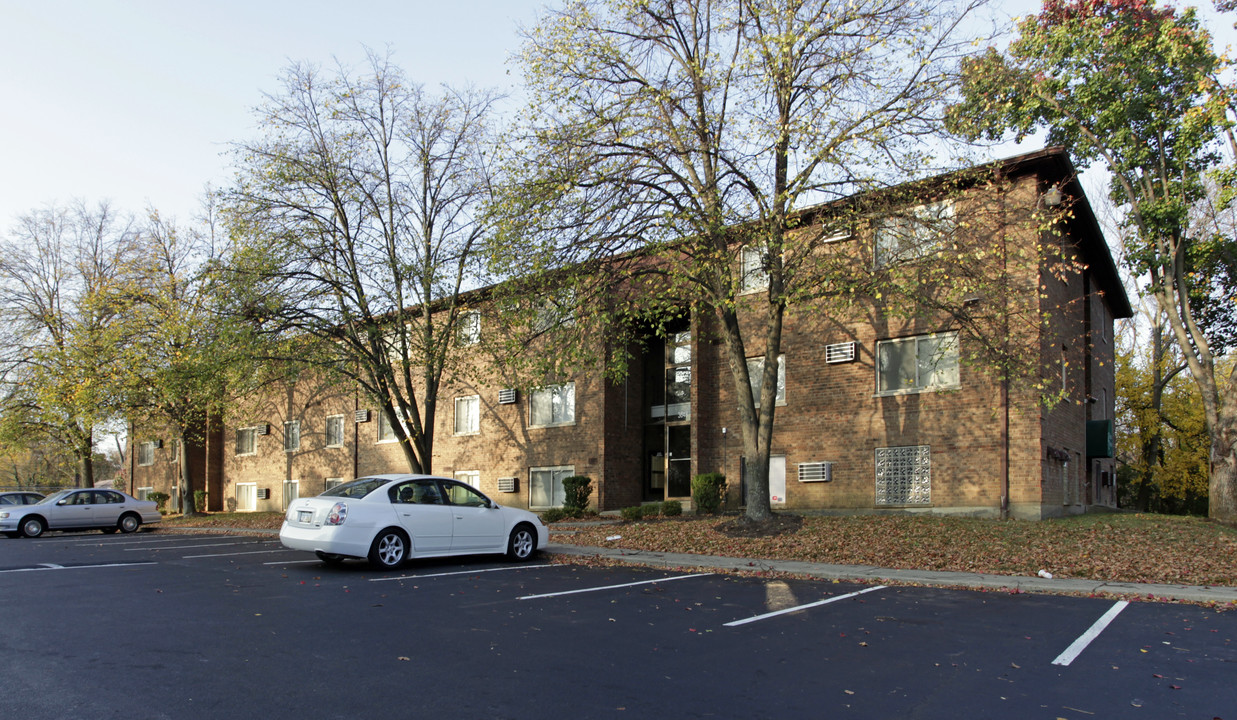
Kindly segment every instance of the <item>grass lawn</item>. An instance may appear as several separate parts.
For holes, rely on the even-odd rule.
[[[733,537],[717,529],[728,518],[686,517],[580,527],[550,525],[554,543],[767,559],[798,560],[902,569],[944,570],[1030,576],[1043,569],[1058,577],[1177,584],[1237,586],[1237,529],[1198,518],[1121,513],[1086,515],[1038,522],[893,515],[879,516],[805,517],[798,531],[767,537]],[[186,526],[279,529],[282,513],[214,513],[190,518],[168,515],[163,524],[170,528]],[[612,535],[622,535],[619,541],[606,541]]]

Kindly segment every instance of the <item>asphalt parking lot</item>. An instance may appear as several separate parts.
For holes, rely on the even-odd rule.
[[[1192,606],[1069,597],[746,577],[711,573],[550,563],[544,554],[523,565],[492,558],[413,562],[397,572],[375,572],[359,561],[328,568],[310,554],[285,550],[275,539],[222,535],[180,535],[163,530],[132,535],[52,534],[36,540],[0,540],[0,592],[5,630],[0,635],[0,715],[30,718],[384,717],[591,718],[595,717],[806,718],[1237,718],[1237,613]]]

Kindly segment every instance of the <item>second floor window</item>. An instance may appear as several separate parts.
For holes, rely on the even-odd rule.
[[[289,421],[284,423],[284,448],[285,452],[294,452],[300,450],[300,421]]]
[[[139,444],[138,449],[138,466],[148,466],[153,464],[154,460],[154,452],[155,446],[154,442],[144,442]]]
[[[341,447],[344,443],[344,415],[326,417],[325,432],[326,447]]]
[[[739,287],[740,293],[749,293],[761,291],[767,289],[769,285],[769,279],[768,272],[765,267],[764,254],[759,247],[746,246],[741,249],[740,256],[740,278]]]
[[[253,427],[241,428],[237,430],[236,454],[239,456],[248,455],[252,455],[256,453],[256,444],[257,428]]]
[[[575,422],[575,393],[574,382],[534,389],[530,394],[530,426],[539,427],[570,424]]]
[[[877,394],[885,395],[954,388],[960,386],[958,346],[958,336],[956,332],[936,334],[880,341],[877,345]]]
[[[455,400],[455,411],[454,434],[458,435],[473,434],[479,432],[479,413],[480,407],[479,396],[458,397]]]
[[[473,311],[468,311],[460,314],[458,322],[457,332],[458,344],[466,346],[474,345],[480,342],[481,328],[481,316],[479,312]]]

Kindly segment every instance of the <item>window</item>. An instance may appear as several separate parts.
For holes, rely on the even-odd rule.
[[[740,293],[749,293],[761,291],[767,289],[769,284],[768,272],[765,266],[764,253],[757,247],[746,246],[741,249],[740,256],[740,276],[739,287]]]
[[[482,495],[469,486],[455,483],[442,483],[446,492],[446,498],[448,503],[454,505],[472,507],[489,507],[489,501]]]
[[[342,447],[344,444],[344,439],[345,417],[340,415],[326,417],[325,430],[325,439],[327,447]]]
[[[236,488],[237,510],[243,512],[256,511],[257,489],[256,483],[237,483]]]
[[[478,395],[455,398],[455,408],[454,435],[460,435],[475,434],[479,432],[479,415],[480,403]]]
[[[181,439],[175,439],[171,441],[171,460],[174,462],[179,461],[182,444]]]
[[[479,489],[480,484],[479,475],[479,471],[456,471],[454,474],[454,478],[458,481]]]
[[[299,497],[299,480],[294,479],[292,480],[285,480],[283,486],[283,510],[287,510],[291,503]]]
[[[250,427],[248,428],[239,428],[237,432],[236,455],[241,456],[253,455],[256,454],[256,447],[257,427]]]
[[[138,466],[149,466],[154,464],[154,456],[155,442],[144,442],[139,444],[138,449]]]
[[[544,509],[561,506],[565,499],[562,480],[575,474],[573,466],[561,466],[555,467],[531,468],[530,473],[530,509]]]
[[[136,499],[145,501],[149,499],[149,495],[154,492],[154,486],[149,486],[147,487],[140,487],[136,489]]]
[[[877,447],[875,451],[875,500],[877,505],[923,505],[931,503],[930,446]]]
[[[292,452],[299,451],[300,447],[300,420],[296,421],[290,421],[284,422],[284,448],[285,452]]]
[[[397,438],[394,430],[392,427],[385,411],[381,409],[377,411],[377,434],[378,432],[377,442],[394,442]]]
[[[561,293],[561,298],[541,298],[537,303],[533,320],[532,328],[534,332],[541,333],[559,326],[569,326],[573,324],[575,319],[574,305],[576,301],[575,290],[566,287]]]
[[[574,383],[567,383],[532,390],[530,394],[530,426],[537,427],[571,424],[575,422],[575,392]]]
[[[764,368],[764,357],[758,358],[749,358],[747,362],[754,403],[755,407],[759,407],[761,402],[761,387]],[[775,404],[779,406],[786,405],[785,362],[784,355],[779,355],[778,362],[777,384]]]
[[[900,262],[909,261],[929,256],[937,252],[955,229],[954,207],[952,202],[944,201],[930,204],[917,206],[902,214],[880,220],[875,227],[875,258],[877,268]]]
[[[479,312],[475,311],[468,311],[460,314],[458,322],[457,337],[459,344],[465,346],[475,345],[480,342],[481,324],[481,316]]]
[[[330,490],[343,484],[345,479],[337,477],[333,478],[326,478],[324,482],[324,492]]]
[[[892,340],[878,341],[877,346],[877,392],[880,396],[960,387],[957,332],[951,332]]]

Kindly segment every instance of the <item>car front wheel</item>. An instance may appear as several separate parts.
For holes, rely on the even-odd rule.
[[[393,569],[399,567],[407,557],[408,545],[408,539],[401,531],[393,529],[387,529],[380,532],[373,542],[368,557],[371,564],[386,569]]]
[[[126,533],[133,533],[139,528],[141,521],[137,515],[131,514],[126,514],[121,517],[118,522],[118,526],[121,532]]]
[[[527,525],[518,525],[512,532],[509,538],[507,553],[509,560],[522,561],[529,559],[536,551],[536,536],[533,529]]]
[[[36,538],[43,534],[46,528],[44,521],[40,518],[34,517],[23,520],[21,527],[21,534],[27,537]]]

